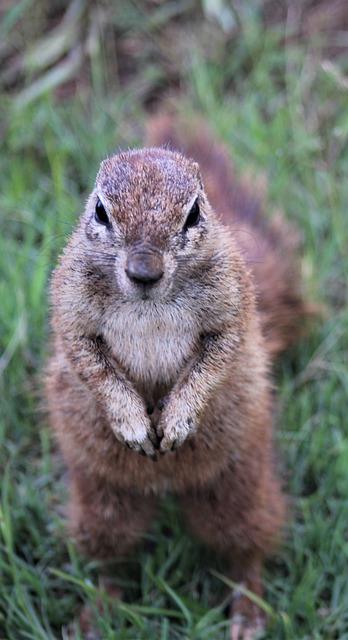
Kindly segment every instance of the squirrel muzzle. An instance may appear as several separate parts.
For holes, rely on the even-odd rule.
[[[136,284],[147,285],[151,286],[157,282],[162,278],[164,271],[164,266],[163,257],[157,248],[147,245],[138,245],[129,251],[127,258],[125,270],[129,279]]]

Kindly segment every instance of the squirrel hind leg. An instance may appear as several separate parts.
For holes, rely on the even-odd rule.
[[[156,512],[156,499],[152,496],[146,496],[127,492],[101,482],[96,478],[74,473],[70,489],[69,522],[71,535],[84,555],[94,559],[109,560],[128,555],[141,541],[144,535],[152,523]]]
[[[261,598],[263,592],[261,574],[264,559],[272,552],[280,533],[285,513],[285,505],[278,480],[269,472],[263,474],[263,484],[258,487],[256,479],[252,480],[252,469],[249,474],[238,477],[227,473],[219,478],[215,486],[211,486],[205,491],[183,497],[181,501],[185,519],[194,536],[223,555],[229,563],[226,575],[236,586],[232,595],[231,614],[231,640],[254,640],[266,625],[266,618],[263,610],[247,595],[246,590]]]
[[[152,522],[156,511],[156,497],[140,495],[120,490],[83,473],[72,472],[70,491],[69,518],[70,533],[83,554],[88,557],[104,561],[99,578],[98,592],[94,604],[85,604],[69,626],[67,632],[67,637],[72,640],[80,633],[87,640],[102,640],[98,622],[116,601],[122,599],[122,591],[117,584],[117,576],[112,575],[115,568],[113,560],[128,555],[141,540]]]

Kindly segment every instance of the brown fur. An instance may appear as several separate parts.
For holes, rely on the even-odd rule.
[[[264,220],[258,200],[235,178],[225,151],[204,136],[186,147],[200,163],[206,188],[223,220],[232,221],[231,232],[225,228],[209,205],[197,165],[178,153],[156,148],[125,152],[103,162],[92,195],[52,278],[54,353],[49,363],[46,386],[50,418],[71,475],[70,521],[72,533],[87,554],[97,557],[110,557],[130,551],[152,522],[158,498],[170,491],[177,495],[193,534],[229,556],[232,577],[261,594],[260,570],[264,556],[271,552],[283,524],[284,503],[273,465],[272,424],[272,394],[269,379],[270,356],[288,346],[304,313],[291,247],[275,224]],[[164,277],[146,292],[126,279],[125,264],[130,250],[163,256]],[[238,598],[233,611],[246,616],[246,622],[234,621],[231,638],[250,637],[259,622],[259,614],[245,598]],[[202,220],[185,234],[182,229],[190,206],[198,193]],[[97,192],[108,212],[113,228],[105,228],[93,219]],[[155,122],[156,142],[163,143],[172,132],[172,124],[165,118]],[[248,251],[250,236],[261,255],[255,261]],[[256,306],[253,279],[242,256],[243,252],[256,280],[258,302]]]

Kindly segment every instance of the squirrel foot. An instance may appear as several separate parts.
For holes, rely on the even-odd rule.
[[[266,627],[266,617],[264,612],[254,603],[248,597],[237,591],[234,595],[231,610],[230,640],[257,640],[262,638]]]
[[[109,603],[104,603],[101,597],[98,597],[95,608],[88,605],[83,606],[76,620],[69,625],[67,637],[71,640],[75,640],[77,636],[77,627],[85,640],[103,640],[100,632],[97,627],[96,618],[99,614],[102,616]],[[100,592],[106,593],[110,603],[121,599],[123,594],[121,589],[108,581],[107,578],[100,577],[99,582],[99,588]]]
[[[257,640],[260,638],[262,638],[265,630],[265,621],[262,616],[254,618],[252,621],[243,616],[239,614],[237,614],[232,617],[230,631],[230,640]]]

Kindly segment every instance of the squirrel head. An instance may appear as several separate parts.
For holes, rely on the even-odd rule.
[[[165,300],[169,297],[202,268],[202,264],[211,253],[211,244],[217,222],[205,195],[198,165],[180,154],[163,148],[150,148],[122,152],[103,161],[97,176],[95,188],[90,197],[82,221],[84,236],[83,246],[88,256],[89,266],[93,266],[111,279],[120,296],[127,300],[151,299]]]

